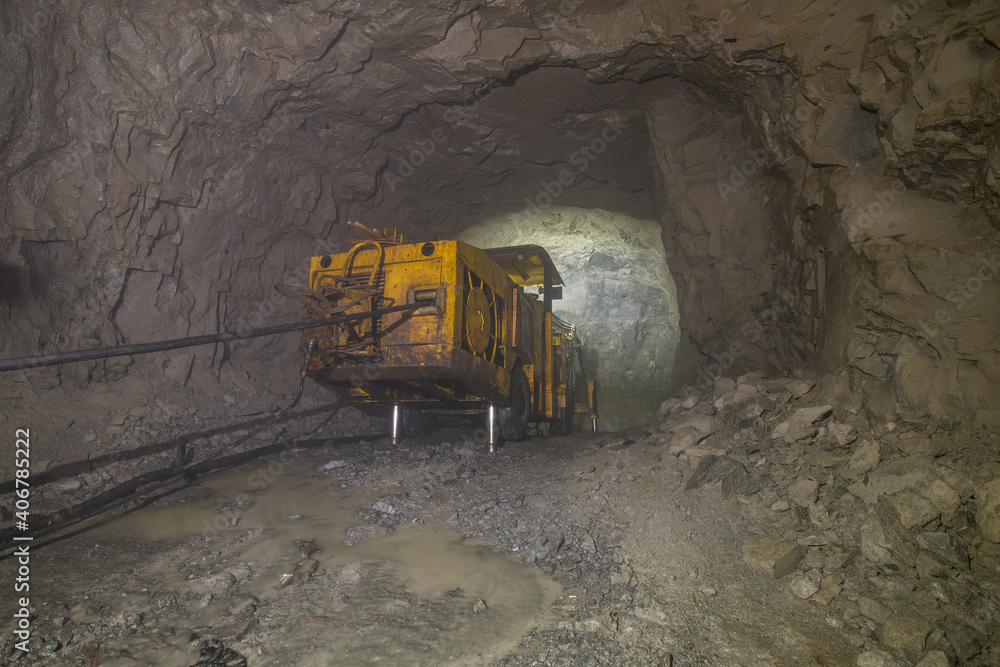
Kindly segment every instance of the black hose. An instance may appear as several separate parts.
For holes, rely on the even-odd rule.
[[[295,398],[286,408],[230,444],[213,452],[203,459],[186,464],[179,468],[164,468],[148,472],[127,481],[110,490],[93,497],[76,505],[40,516],[33,515],[29,522],[33,537],[40,537],[49,533],[64,529],[86,519],[105,513],[130,501],[137,490],[149,484],[156,484],[143,492],[150,494],[182,478],[193,479],[196,475],[236,462],[232,460],[220,465],[211,465],[212,461],[245,442],[266,428],[285,418],[299,402],[303,393],[307,367],[318,343],[315,337],[308,342],[302,364],[299,386]],[[13,528],[0,532],[0,541],[5,541],[16,533]],[[274,445],[250,451],[263,453]],[[237,459],[242,455],[235,455],[229,459]],[[171,489],[162,495],[178,490]],[[0,558],[9,555],[5,552]]]
[[[238,332],[226,332],[162,341],[50,354],[30,357],[25,357],[0,360],[0,371],[10,371],[84,361],[157,352],[209,344],[247,339],[304,330],[334,324],[377,317],[390,313],[416,309],[426,305],[426,303],[396,305],[349,315],[343,315],[302,322],[297,322]]]

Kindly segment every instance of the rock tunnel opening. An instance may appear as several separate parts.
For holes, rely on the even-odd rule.
[[[117,571],[132,596],[119,600],[91,555],[126,559],[133,543],[66,538],[66,572],[87,571],[100,620],[37,579],[50,604],[33,621],[38,649],[90,661],[95,644],[153,665],[156,645],[171,644],[172,663],[186,662],[188,629],[209,627],[224,638],[291,591],[336,591],[328,611],[297,614],[300,643],[282,657],[328,662],[329,618],[382,567],[317,556],[314,530],[365,541],[423,519],[498,545],[568,584],[555,610],[565,616],[531,636],[501,638],[514,663],[648,664],[685,661],[798,664],[821,658],[829,664],[997,664],[995,579],[1000,561],[1000,497],[995,432],[1000,422],[998,91],[1000,12],[993,1],[852,3],[712,0],[684,5],[644,0],[531,0],[481,3],[312,0],[154,3],[55,0],[0,4],[0,223],[0,351],[9,357],[248,328],[301,317],[302,305],[274,293],[276,282],[304,280],[308,257],[347,250],[347,221],[400,229],[409,240],[466,238],[484,246],[536,239],[567,261],[566,316],[587,320],[592,370],[625,406],[604,415],[610,428],[638,423],[650,411],[617,387],[647,395],[681,386],[652,419],[626,433],[513,444],[493,459],[465,435],[446,431],[426,446],[390,448],[376,440],[384,426],[312,386],[287,430],[270,435],[267,463],[213,488],[196,485],[163,502],[196,504],[210,531],[167,549],[164,563],[194,563],[165,588],[130,561]],[[270,418],[295,393],[301,338],[284,336],[4,374],[0,426],[31,429],[33,509],[48,517],[160,471],[202,461]],[[503,603],[466,597],[460,582],[429,595],[393,582],[395,601],[367,597],[375,612],[359,621],[369,651],[413,609],[438,609],[468,630],[467,617],[493,620]],[[241,640],[242,651],[272,652],[287,625],[258,626]],[[11,530],[15,459],[0,459],[3,530]],[[302,477],[317,494],[312,505],[267,493]],[[351,508],[333,523],[313,521],[332,499]],[[605,319],[574,308],[578,284]],[[258,532],[279,524],[277,542],[255,543]],[[628,299],[608,286],[628,273]],[[245,539],[247,567],[229,558]],[[649,290],[634,294],[636,272]]]
[[[532,244],[545,246],[565,281],[561,299],[554,303],[554,314],[575,325],[584,345],[580,358],[584,377],[597,380],[600,427],[604,432],[645,425],[670,394],[675,353],[680,336],[675,286],[665,259],[659,222],[652,220],[638,220],[624,214],[598,209],[552,206],[487,217],[459,231],[458,239],[484,248]],[[583,426],[583,415],[577,421]]]

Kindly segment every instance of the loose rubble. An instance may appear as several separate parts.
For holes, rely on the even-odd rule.
[[[47,664],[76,664],[99,655],[139,655],[178,635],[217,640],[256,666],[307,656],[311,644],[277,649],[290,631],[314,631],[317,644],[350,648],[349,635],[332,637],[323,624],[337,622],[357,629],[357,642],[403,632],[420,613],[416,626],[454,630],[455,624],[496,621],[504,612],[503,598],[453,587],[437,599],[423,599],[401,584],[386,585],[391,567],[364,558],[333,566],[327,556],[339,549],[361,548],[415,526],[437,526],[471,547],[503,551],[560,585],[552,603],[504,655],[468,659],[466,664],[531,665],[802,665],[931,667],[999,664],[1000,542],[992,531],[1000,469],[995,438],[949,422],[879,421],[856,398],[846,377],[800,375],[786,378],[719,378],[710,388],[689,388],[665,402],[648,428],[506,443],[492,456],[462,428],[446,427],[393,448],[387,441],[363,442],[312,454],[304,471],[325,488],[360,498],[340,533],[308,533],[316,508],[279,508],[273,526],[256,524],[253,516],[269,507],[267,494],[215,498],[208,486],[196,485],[159,502],[179,508],[201,502],[222,519],[207,536],[173,542],[127,538],[98,545],[85,534],[60,542],[58,550],[43,550],[52,572],[71,571],[78,587],[68,594],[40,579],[37,599],[46,601],[33,620],[33,656]],[[255,550],[276,526],[303,533],[285,546],[287,558],[271,561]],[[146,562],[181,564],[181,583],[149,578]],[[14,659],[11,634],[1,635],[0,665],[33,663]],[[275,585],[255,585],[270,570]],[[414,644],[412,651],[433,651],[432,644]],[[199,643],[187,648],[194,663]]]

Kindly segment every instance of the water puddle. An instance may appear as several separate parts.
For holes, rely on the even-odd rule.
[[[315,469],[331,457],[318,453],[299,453],[295,460],[280,467],[265,461],[201,479],[202,493],[187,491],[184,503],[125,515],[94,529],[92,540],[122,539],[191,544],[181,564],[174,555],[139,566],[137,576],[161,589],[176,591],[189,628],[176,627],[176,639],[164,641],[147,658],[155,664],[187,665],[193,662],[188,643],[192,631],[207,637],[233,635],[243,648],[260,646],[259,655],[247,654],[251,664],[340,665],[470,665],[491,662],[508,654],[559,593],[559,585],[510,555],[462,541],[443,528],[403,522],[387,533],[370,507],[383,496],[372,491],[341,488]],[[248,536],[239,546],[219,553],[219,543],[231,544],[235,535]],[[254,618],[242,635],[236,632],[249,615]],[[364,538],[350,546],[344,542],[348,535]]]

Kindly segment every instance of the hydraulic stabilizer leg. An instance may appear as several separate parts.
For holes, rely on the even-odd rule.
[[[496,447],[497,435],[495,413],[495,406],[491,403],[488,408],[487,413],[487,421],[488,447],[489,453],[495,453]]]
[[[592,422],[593,433],[598,431],[597,424],[598,417],[596,399],[596,382],[593,380],[586,381],[589,416]]]
[[[397,445],[399,442],[400,420],[400,408],[399,404],[393,404],[392,413],[392,430],[391,439],[392,445]]]

